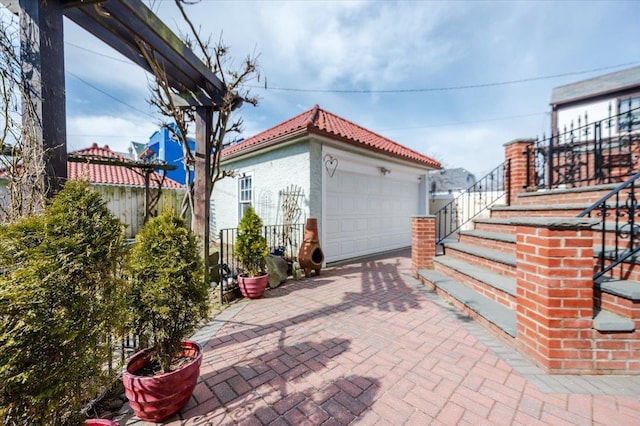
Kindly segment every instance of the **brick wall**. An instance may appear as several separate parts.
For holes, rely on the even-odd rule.
[[[417,216],[412,218],[412,238],[411,251],[412,273],[414,277],[417,277],[417,271],[421,269],[433,269],[433,258],[435,257],[436,241],[436,223],[435,216],[431,215]]]
[[[605,373],[636,374],[640,365],[640,353],[639,332],[627,333],[604,333],[593,329],[593,321],[595,304],[593,278],[593,232],[590,227],[596,219],[524,219],[517,223],[516,233],[517,281],[517,339],[519,348],[530,356],[549,373],[601,374]]]

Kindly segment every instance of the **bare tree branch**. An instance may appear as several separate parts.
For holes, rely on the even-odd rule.
[[[259,98],[251,95],[245,84],[260,77],[257,55],[248,56],[236,67],[231,60],[229,47],[224,44],[221,35],[216,44],[211,43],[211,37],[204,38],[188,15],[186,7],[196,2],[181,0],[174,0],[180,14],[189,30],[188,34],[181,35],[183,41],[221,81],[226,89],[221,105],[217,105],[212,124],[211,144],[213,148],[210,158],[211,164],[209,180],[213,192],[216,182],[226,177],[234,175],[232,171],[222,170],[220,166],[221,153],[229,135],[241,132],[243,122],[241,118],[232,119],[233,111],[244,102],[256,106]],[[181,214],[185,216],[189,211],[194,212],[194,187],[191,183],[192,169],[195,159],[187,138],[189,127],[194,121],[193,111],[188,108],[181,108],[175,104],[176,97],[182,94],[170,85],[166,74],[153,52],[144,43],[138,42],[145,58],[152,68],[154,79],[150,83],[150,103],[164,116],[175,122],[175,129],[166,123],[162,123],[182,145],[187,175],[187,190],[183,201]]]
[[[0,201],[0,219],[7,221],[12,221],[20,217],[39,212],[44,208],[45,194],[44,173],[45,169],[43,148],[37,141],[37,129],[40,123],[29,91],[22,79],[22,65],[20,55],[20,37],[18,22],[4,16],[0,18],[0,106],[2,125],[0,133],[0,161],[1,175],[8,183]]]

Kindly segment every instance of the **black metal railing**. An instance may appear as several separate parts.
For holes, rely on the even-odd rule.
[[[219,235],[219,248],[218,263],[213,266],[218,269],[211,275],[217,278],[219,290],[220,300],[224,300],[226,294],[233,293],[238,291],[237,277],[242,271],[234,251],[235,242],[238,232],[238,228],[229,228],[220,230]],[[289,224],[287,225],[274,225],[264,226],[263,231],[269,248],[270,254],[281,256],[292,263],[297,260],[298,252],[304,236],[304,224]]]
[[[640,171],[626,181],[619,185],[591,206],[580,213],[577,217],[591,217],[596,216],[602,219],[600,226],[601,240],[599,244],[598,260],[593,279],[596,280],[627,260],[635,257],[640,250],[640,224],[637,218],[640,214],[637,194]]]
[[[621,112],[613,116],[613,106],[609,105],[607,118],[589,124],[587,113],[561,132],[557,130],[548,138],[543,135],[526,153],[528,164],[532,159],[536,173],[527,173],[527,188],[550,188],[573,187],[621,182],[631,176],[637,170],[640,148],[640,108],[634,104],[635,100],[630,99],[618,102],[616,110]]]
[[[440,244],[446,239],[460,230],[463,226],[471,221],[488,208],[504,197],[505,199],[505,204],[509,204],[509,199],[508,189],[510,185],[510,161],[501,164],[434,213],[436,220],[436,245]]]

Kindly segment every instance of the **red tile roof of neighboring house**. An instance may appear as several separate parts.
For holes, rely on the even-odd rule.
[[[77,179],[87,179],[92,183],[117,185],[132,186],[144,186],[145,184],[143,175],[138,173],[132,169],[124,166],[114,165],[81,163],[77,162],[67,162],[68,179],[72,180]],[[95,142],[91,147],[79,150],[72,153],[78,156],[99,157],[127,161],[131,160],[111,150],[108,146],[99,147]],[[182,185],[166,176],[162,185],[165,188],[182,188]],[[154,171],[150,177],[150,187],[158,187],[157,182],[162,181],[162,175]]]
[[[352,145],[375,151],[435,168],[442,167],[439,162],[425,155],[421,154],[343,118],[322,109],[316,104],[311,110],[307,111],[241,142],[226,148],[223,152],[223,158],[230,158],[250,152],[258,150],[264,146],[271,145],[274,139],[282,138],[283,142],[289,139],[288,136],[292,137],[306,132],[333,138]]]

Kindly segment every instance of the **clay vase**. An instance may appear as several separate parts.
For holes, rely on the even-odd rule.
[[[324,255],[319,242],[319,235],[318,231],[317,218],[308,218],[305,226],[304,235],[304,240],[299,250],[298,257],[299,266],[304,270],[306,278],[310,276],[311,270],[315,271],[316,275],[319,275],[324,259]]]
[[[192,361],[180,368],[170,372],[154,376],[139,376],[134,373],[144,367],[149,361],[152,348],[146,349],[135,354],[128,360],[125,373],[122,378],[125,389],[125,393],[136,416],[143,420],[158,422],[173,416],[187,403],[192,394],[196,384],[202,359],[202,349],[199,344],[186,340],[183,344],[183,354],[194,357]]]

